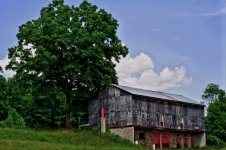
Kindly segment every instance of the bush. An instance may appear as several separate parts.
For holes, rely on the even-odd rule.
[[[10,108],[8,113],[8,117],[3,121],[0,122],[0,127],[10,127],[19,128],[23,128],[27,127],[25,125],[24,119],[20,116],[22,115],[19,115],[15,109],[11,108]]]
[[[211,132],[212,135],[215,135],[222,140],[226,142],[226,130],[224,129],[216,129]]]
[[[206,137],[206,141],[208,145],[215,145],[221,147],[219,146],[223,146],[224,142],[220,139],[217,137],[213,135],[207,135]]]

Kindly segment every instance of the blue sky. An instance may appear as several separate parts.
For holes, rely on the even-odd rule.
[[[99,8],[103,8],[108,12],[112,14],[119,22],[118,35],[122,41],[129,49],[129,56],[121,63],[117,69],[120,83],[127,85],[155,90],[159,90],[173,93],[182,94],[195,100],[200,101],[202,92],[208,83],[212,82],[218,84],[225,89],[225,80],[226,76],[225,72],[226,44],[226,0],[143,0],[142,2],[137,0],[100,0],[96,1],[92,0],[91,3],[96,4]],[[51,0],[40,0],[36,1],[24,0],[10,0],[1,2],[0,11],[0,65],[4,65],[7,61],[5,58],[8,52],[8,48],[17,45],[16,35],[18,31],[18,26],[29,20],[38,18],[40,9],[48,4]],[[78,5],[82,0],[65,0],[66,4]],[[134,64],[144,67],[137,69]]]

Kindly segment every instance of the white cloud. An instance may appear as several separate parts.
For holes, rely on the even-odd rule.
[[[4,58],[0,59],[0,66],[2,67],[3,71],[3,73],[0,73],[0,75],[1,75],[7,78],[11,77],[16,73],[14,71],[10,70],[5,70],[6,65],[8,65],[9,61],[8,56],[7,54]]]
[[[140,53],[139,55],[133,58],[129,55],[127,57],[120,59],[120,63],[116,63],[116,68],[117,74],[119,78],[119,84],[124,85],[135,87],[148,89],[153,90],[162,90],[177,87],[185,86],[191,84],[192,80],[192,77],[190,77],[186,76],[186,71],[185,67],[181,66],[182,67],[176,67],[172,69],[168,67],[163,68],[163,70],[159,72],[159,73],[155,71],[155,67],[152,59],[147,55],[143,53]]]
[[[16,72],[11,70],[6,70],[5,68],[7,64],[8,66],[9,61],[8,56],[7,54],[4,58],[0,59],[0,66],[2,67],[3,71],[3,73],[0,72],[0,75],[4,76],[6,78],[13,77],[11,76],[15,75]],[[36,54],[35,53],[35,49],[33,49],[33,45],[31,44],[26,44],[28,45],[23,45],[24,50],[25,49],[29,49],[31,50],[31,54],[33,58]],[[18,58],[17,56],[16,61],[20,62],[19,56]]]

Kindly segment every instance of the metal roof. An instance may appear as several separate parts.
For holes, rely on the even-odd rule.
[[[113,86],[130,93],[134,95],[145,96],[155,98],[167,100],[171,101],[175,101],[187,103],[202,105],[202,104],[196,101],[190,99],[181,95],[167,93],[163,92],[148,90],[135,88],[126,86],[118,85],[113,84]]]

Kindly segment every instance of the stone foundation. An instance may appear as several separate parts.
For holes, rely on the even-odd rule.
[[[114,128],[110,129],[111,133],[116,134],[114,135],[119,135],[120,137],[130,140],[133,144],[134,142],[134,127],[124,127],[120,128]]]
[[[109,130],[114,134],[118,135],[129,140],[133,143],[137,143],[148,147],[152,147],[153,145],[153,140],[155,139],[152,139],[154,134],[159,136],[159,144],[155,145],[157,149],[158,148],[184,148],[189,147],[187,148],[195,147],[199,147],[201,148],[206,146],[206,142],[205,133],[192,133],[178,132],[166,131],[154,130],[140,129],[136,129],[133,127],[124,127],[120,128],[114,128]],[[168,143],[164,145],[164,141],[165,142],[168,141]],[[166,137],[167,135],[167,139]]]

